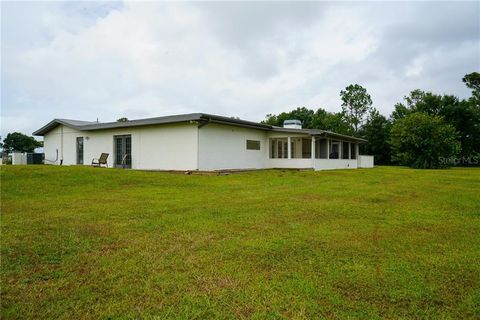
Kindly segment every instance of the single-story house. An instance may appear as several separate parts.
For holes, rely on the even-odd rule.
[[[69,165],[90,165],[93,158],[98,158],[103,153],[109,153],[107,163],[109,167],[127,168],[149,170],[196,170],[205,171],[239,169],[291,168],[320,170],[325,169],[340,169],[364,167],[373,167],[373,156],[359,156],[359,144],[366,142],[362,139],[322,130],[302,129],[300,121],[296,120],[285,121],[284,128],[222,116],[200,113],[186,114],[117,122],[102,123],[63,119],[55,119],[32,134],[44,137],[44,150],[46,163]]]

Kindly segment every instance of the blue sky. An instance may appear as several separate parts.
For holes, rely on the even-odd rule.
[[[464,74],[480,70],[480,2],[432,2],[356,3],[222,2],[164,3],[150,2],[2,2],[1,133],[20,131],[28,134],[54,118],[109,121],[125,116],[131,119],[189,112],[206,112],[260,121],[269,113],[276,113],[300,106],[340,111],[339,91],[352,82],[366,87],[372,96],[375,105],[385,116],[391,112],[395,103],[416,88],[466,97],[469,93],[460,80]]]

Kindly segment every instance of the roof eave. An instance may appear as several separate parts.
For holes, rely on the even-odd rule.
[[[59,125],[63,125],[74,129],[81,130],[83,129],[79,128],[81,127],[75,126],[60,119],[54,119],[41,128],[33,132],[32,135],[37,136],[43,136]]]
[[[238,119],[225,117],[213,115],[206,114],[202,114],[199,120],[204,120],[208,123],[214,123],[221,124],[230,125],[249,128],[261,130],[270,131],[273,127],[269,125]]]
[[[312,132],[312,136],[331,137],[339,139],[354,141],[360,143],[364,143],[369,142],[366,140],[361,138],[345,135],[332,132],[328,131],[321,131],[323,132],[313,133]]]

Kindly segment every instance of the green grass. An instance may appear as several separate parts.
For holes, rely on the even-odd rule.
[[[391,167],[323,172],[270,170],[219,176],[191,176],[169,173],[130,171],[81,167],[1,166],[1,318],[70,319],[95,318],[219,319],[232,318],[265,319],[361,318],[476,319],[480,318],[480,169],[419,170]]]

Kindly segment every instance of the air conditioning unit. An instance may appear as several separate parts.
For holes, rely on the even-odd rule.
[[[302,124],[300,120],[296,120],[294,119],[292,120],[285,120],[283,124],[283,128],[298,129],[302,129]]]

